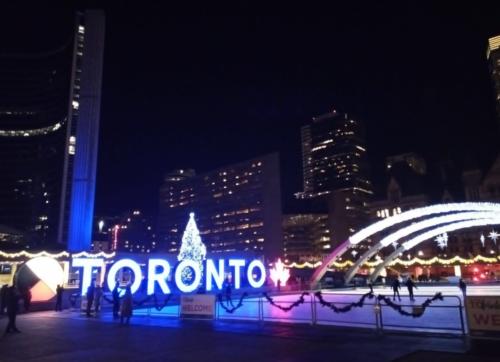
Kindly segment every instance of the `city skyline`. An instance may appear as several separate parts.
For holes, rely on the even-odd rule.
[[[442,6],[405,6],[390,11],[383,7],[367,7],[362,9],[346,6],[334,7],[335,21],[325,17],[267,17],[255,16],[174,18],[163,15],[160,8],[136,9],[125,5],[119,9],[104,8],[108,22],[105,51],[101,126],[101,148],[99,154],[96,205],[97,214],[116,214],[128,209],[138,208],[149,214],[156,214],[159,188],[164,172],[178,168],[192,168],[203,172],[271,152],[279,151],[282,162],[284,212],[297,207],[292,195],[302,190],[300,130],[312,117],[335,109],[351,114],[366,125],[369,155],[374,185],[381,184],[385,157],[406,152],[422,153],[428,162],[431,172],[447,153],[461,162],[465,154],[473,153],[483,168],[496,156],[497,125],[493,90],[485,52],[489,37],[500,34],[500,28],[493,20],[499,9],[486,7],[473,11],[458,6],[448,13]],[[74,8],[52,12],[47,17],[56,23]]]

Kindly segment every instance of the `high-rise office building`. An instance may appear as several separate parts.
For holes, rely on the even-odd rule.
[[[100,100],[104,38],[104,13],[94,10],[77,13],[71,28],[61,28],[60,32],[67,32],[68,41],[57,49],[44,52],[9,53],[5,52],[0,55],[0,162],[2,169],[0,176],[0,223],[21,231],[25,243],[38,247],[53,244],[67,245],[68,250],[86,250],[90,248],[94,202],[100,108]]]
[[[127,213],[122,217],[116,218],[109,224],[107,228],[103,227],[100,233],[96,235],[102,234],[101,239],[106,239],[109,244],[110,250],[131,253],[152,253],[156,251],[157,245],[156,234],[150,218],[145,215],[139,210],[134,210]],[[94,241],[94,246],[99,244]]]
[[[367,202],[373,193],[371,183],[368,176],[368,168],[363,125],[358,121],[353,119],[344,113],[339,113],[335,111],[313,118],[311,123],[303,127],[301,131],[302,139],[302,150],[304,191],[296,195],[299,199],[318,198],[328,203],[332,247],[342,242],[359,228],[367,219],[368,215]]]
[[[500,122],[500,35],[488,39],[488,45],[486,55],[489,63],[489,67],[493,84],[495,95],[494,93],[497,112],[497,116]]]
[[[306,261],[318,261],[331,252],[330,237],[328,226],[328,214],[288,214],[283,216],[284,256],[287,262],[297,261],[301,262]]]
[[[163,248],[172,253],[177,253],[181,244],[183,232],[188,221],[190,212],[194,212],[201,237],[209,252],[253,252],[271,259],[281,256],[283,250],[281,228],[281,204],[279,159],[277,154],[271,154],[198,175],[192,170],[178,170],[166,175],[160,191],[160,213],[157,229]]]

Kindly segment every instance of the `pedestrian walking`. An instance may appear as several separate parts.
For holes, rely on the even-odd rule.
[[[396,300],[396,294],[399,300],[400,302],[401,300],[401,299],[400,295],[399,290],[401,287],[400,283],[397,277],[395,278],[394,278],[391,286],[393,290],[393,300]]]
[[[118,287],[118,283],[116,283],[116,285],[112,292],[113,306],[113,315],[114,319],[117,319],[119,317],[120,303],[120,297]]]
[[[11,332],[18,333],[20,332],[16,325],[16,318],[18,311],[18,306],[20,297],[16,286],[14,284],[8,288],[6,294],[6,305],[8,318],[8,322],[7,327],[5,332],[6,334]]]
[[[87,299],[86,316],[89,317],[91,316],[91,310],[94,299],[95,292],[94,281],[93,279],[90,285],[87,290],[86,297]]]
[[[127,286],[125,294],[122,301],[121,310],[120,323],[123,324],[125,319],[125,324],[129,324],[130,318],[132,316],[133,304],[132,295],[130,286]]]
[[[416,288],[417,288],[415,283],[413,281],[411,277],[408,277],[407,282],[406,280],[406,285],[408,289],[410,300],[410,301],[414,301],[415,300],[414,297],[413,289]]]
[[[459,287],[462,292],[464,299],[466,296],[466,292],[467,286],[465,282],[461,277],[459,280]]]
[[[64,290],[63,286],[61,285],[57,285],[56,292],[56,302],[55,311],[62,311],[62,298]]]
[[[101,300],[102,300],[103,292],[102,288],[99,284],[95,287],[94,296],[94,304],[95,308],[94,308],[96,313],[100,312]]]

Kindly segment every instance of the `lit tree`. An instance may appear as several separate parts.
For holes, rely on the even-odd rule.
[[[181,247],[177,259],[181,261],[186,259],[195,261],[199,264],[201,272],[203,273],[203,262],[206,257],[206,248],[201,239],[194,217],[194,213],[190,213],[190,218],[183,234]],[[192,281],[193,275],[192,270],[189,268],[185,268],[182,273],[182,279],[186,282]]]

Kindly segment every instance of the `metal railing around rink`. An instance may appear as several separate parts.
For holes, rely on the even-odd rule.
[[[362,307],[354,307],[346,313],[337,313],[320,303],[314,291],[310,291],[303,303],[287,312],[283,311],[270,303],[262,294],[246,297],[241,307],[229,314],[217,301],[215,318],[219,320],[243,320],[270,321],[290,323],[305,323],[315,325],[326,325],[373,329],[381,332],[386,331],[407,331],[433,333],[443,333],[461,336],[466,335],[466,328],[464,316],[464,307],[460,297],[445,295],[443,301],[436,301],[428,306],[422,316],[416,318],[401,315],[391,307],[377,300],[376,295],[373,299],[366,298]],[[333,303],[339,308],[358,302],[362,294],[342,293],[324,293],[323,300]],[[300,294],[280,293],[271,295],[275,303],[284,307],[296,302]],[[406,302],[407,296],[402,297],[404,301],[396,303],[409,312],[417,310],[424,300],[434,296],[428,295],[417,295],[415,303]],[[234,297],[233,304],[237,304],[239,298]],[[228,303],[227,299],[223,299],[224,304]]]

